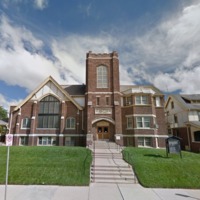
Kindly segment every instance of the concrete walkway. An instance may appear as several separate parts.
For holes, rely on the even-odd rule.
[[[91,168],[91,182],[94,183],[108,183],[121,184],[119,183],[130,184],[137,183],[137,179],[133,171],[131,166],[123,160],[121,150],[114,142],[96,141],[95,142],[91,149],[93,153],[93,160]]]
[[[7,200],[200,200],[200,190],[176,189],[154,189],[144,188],[138,184],[118,184],[92,183],[87,187],[75,187],[53,186],[30,186],[8,185],[7,192]],[[0,200],[4,200],[4,196],[5,186],[0,185]]]

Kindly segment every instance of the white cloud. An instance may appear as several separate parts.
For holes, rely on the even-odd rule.
[[[0,106],[1,106],[9,112],[10,106],[15,106],[19,104],[22,100],[23,99],[17,100],[19,101],[12,99],[8,99],[0,93]]]
[[[135,38],[130,39],[128,46],[130,50],[125,57],[129,67],[133,69],[129,76],[141,80],[146,80],[154,84],[165,91],[170,90],[168,91],[180,90],[186,93],[195,93],[199,92],[199,87],[195,79],[200,76],[199,70],[197,70],[200,65],[200,34],[200,3],[191,5],[184,8],[181,13],[177,13],[176,15],[172,15],[172,18],[165,20],[142,35]],[[139,71],[141,73],[139,78],[137,72]],[[191,87],[187,86],[188,81]]]
[[[64,69],[70,72],[70,74],[66,74],[66,79],[69,75],[73,75],[75,81],[82,83],[85,83],[85,66],[86,53],[90,51],[97,52],[107,53],[111,51],[108,46],[112,46],[113,40],[113,38],[108,35],[104,35],[94,36],[87,36],[73,35],[67,36],[58,40],[54,40],[52,44],[52,49],[54,56],[56,56],[59,60]]]
[[[35,37],[33,35],[30,31],[22,27],[16,26],[12,23],[3,15],[0,20],[0,72],[1,70],[0,76],[0,80],[4,81],[10,85],[17,85],[25,88],[30,91],[38,85],[34,83],[39,83],[44,80],[47,76],[52,75],[59,81],[63,81],[60,77],[60,63],[50,60],[42,54],[43,42]]]
[[[36,8],[42,10],[48,6],[48,0],[34,0],[34,4]]]
[[[0,79],[11,85],[18,85],[24,87],[29,91],[33,89],[50,74],[60,83],[65,83],[69,84],[76,83],[85,83],[85,64],[86,52],[91,51],[98,53],[107,53],[115,50],[119,52],[121,84],[130,84],[148,82],[153,84],[163,91],[172,92],[180,89],[184,93],[200,93],[199,87],[200,83],[198,77],[200,77],[200,34],[200,3],[185,7],[181,12],[162,22],[155,27],[153,27],[142,35],[135,37],[129,33],[121,35],[112,35],[104,33],[100,33],[94,36],[88,35],[77,35],[73,34],[51,40],[48,41],[52,52],[52,60],[44,54],[44,50],[45,44],[26,28],[15,25],[4,16],[0,20]],[[13,73],[7,73],[8,71]]]
[[[30,3],[30,0],[1,0],[2,5],[4,8],[8,8],[10,4],[11,5],[18,5],[23,3],[26,4]],[[37,9],[41,10],[45,9],[48,5],[48,0],[31,0],[31,5],[32,5]]]

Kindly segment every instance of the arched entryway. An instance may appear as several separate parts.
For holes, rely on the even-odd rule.
[[[110,127],[109,122],[105,121],[101,121],[96,123],[97,133],[97,140],[109,140],[110,138]]]
[[[115,135],[114,130],[115,130],[114,127],[115,122],[111,119],[103,118],[100,118],[96,119],[92,122],[93,128],[94,139],[97,140],[101,140],[114,141],[114,133]]]

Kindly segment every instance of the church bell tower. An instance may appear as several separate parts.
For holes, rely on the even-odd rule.
[[[91,52],[87,52],[86,61],[86,94],[85,98],[86,114],[86,121],[87,144],[89,144],[94,140],[100,140],[115,141],[117,135],[122,133],[121,106],[121,102],[119,78],[119,61],[117,52],[98,54]]]

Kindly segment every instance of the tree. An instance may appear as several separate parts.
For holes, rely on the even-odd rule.
[[[0,120],[4,120],[7,119],[8,115],[6,114],[8,114],[7,110],[5,110],[1,105],[0,107]]]

